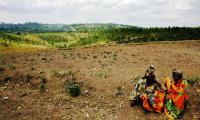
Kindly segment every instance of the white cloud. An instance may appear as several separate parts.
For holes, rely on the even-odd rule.
[[[200,15],[199,10],[200,12],[199,4],[200,6],[200,0],[0,0],[0,15],[1,13],[0,21],[5,22],[14,22],[16,23],[30,21],[36,21],[44,23],[64,23],[68,24],[75,23],[83,23],[102,22],[104,23],[109,22],[134,25],[141,26],[167,26],[171,25],[172,26],[199,26]]]

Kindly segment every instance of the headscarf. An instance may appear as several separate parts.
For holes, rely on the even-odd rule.
[[[147,85],[149,85],[155,82],[156,82],[155,77],[155,69],[151,64],[148,69],[147,69],[143,78],[145,78],[147,81]]]
[[[182,79],[183,75],[183,71],[180,69],[173,69],[172,74],[173,78],[176,82],[181,79]]]

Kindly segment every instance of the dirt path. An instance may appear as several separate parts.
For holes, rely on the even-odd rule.
[[[135,45],[113,45],[109,46],[76,48],[67,50],[59,50],[55,49],[31,52],[9,53],[8,54],[1,52],[0,61],[0,65],[5,67],[0,70],[0,119],[4,120],[11,119],[27,119],[31,120],[46,119],[96,119],[103,120],[101,119],[132,120],[143,120],[148,119],[153,120],[157,119],[158,120],[167,119],[163,113],[161,114],[151,113],[146,116],[143,112],[141,106],[129,107],[128,96],[133,87],[135,75],[142,76],[146,68],[150,65],[154,65],[157,70],[156,73],[158,80],[163,81],[164,76],[170,76],[173,68],[182,68],[186,77],[195,76],[200,76],[200,41],[185,41],[183,42],[150,43]],[[190,93],[190,102],[183,119],[200,119],[200,92],[199,88],[191,88]],[[81,95],[75,98],[71,97],[65,92],[64,83],[68,76],[69,71],[74,72],[77,80],[81,85]],[[44,72],[47,80],[47,93],[40,93],[39,90],[40,81],[39,77],[41,72]]]

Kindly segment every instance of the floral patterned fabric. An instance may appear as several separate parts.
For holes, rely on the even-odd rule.
[[[186,80],[185,79],[181,80],[180,80],[176,83],[168,77],[167,76],[165,86],[167,87],[167,91],[168,91],[166,95],[166,100],[164,108],[165,113],[167,116],[167,117],[171,119],[178,118],[181,113],[182,112],[183,112],[185,106],[184,105],[185,101],[188,100],[188,96],[186,92],[186,90],[188,86],[188,84]]]
[[[155,111],[159,113],[162,111],[164,105],[164,101],[165,93],[157,89],[158,87],[159,86],[155,83],[151,85],[148,85],[147,87],[146,80],[147,79],[140,79],[135,86],[134,89],[131,94],[130,99],[130,100],[134,100],[138,101],[138,97],[142,103],[144,109],[148,111]]]
[[[164,104],[165,93],[164,92],[160,90],[155,88],[155,84],[154,86],[153,84],[154,88],[152,92],[147,92],[141,95],[142,102],[143,106],[144,109],[148,111],[154,111],[160,113],[161,113],[163,108]],[[149,87],[153,87],[151,86],[147,86],[147,88]]]

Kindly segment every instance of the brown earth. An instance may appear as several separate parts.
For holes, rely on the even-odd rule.
[[[73,119],[80,120],[85,119],[110,120],[114,119],[119,120],[143,120],[147,119],[152,120],[163,120],[167,119],[164,113],[160,114],[152,113],[145,115],[140,105],[132,107],[129,106],[128,97],[136,80],[133,79],[138,75],[142,76],[149,65],[154,65],[157,70],[156,72],[158,80],[162,81],[165,76],[170,76],[173,68],[182,68],[186,77],[196,76],[200,76],[200,41],[184,41],[182,42],[145,43],[140,44],[112,45],[103,46],[83,47],[63,50],[59,49],[52,49],[40,51],[26,52],[17,52],[1,51],[0,60],[0,73],[0,120],[26,120],[53,119]],[[190,87],[189,97],[190,97],[188,106],[183,119],[200,119],[200,91],[199,86],[195,88]],[[70,97],[65,91],[64,83],[68,77],[68,71],[74,72],[77,80],[81,86],[81,94],[77,97]],[[40,82],[39,74],[44,71],[47,82],[47,90],[44,94],[39,91]]]

